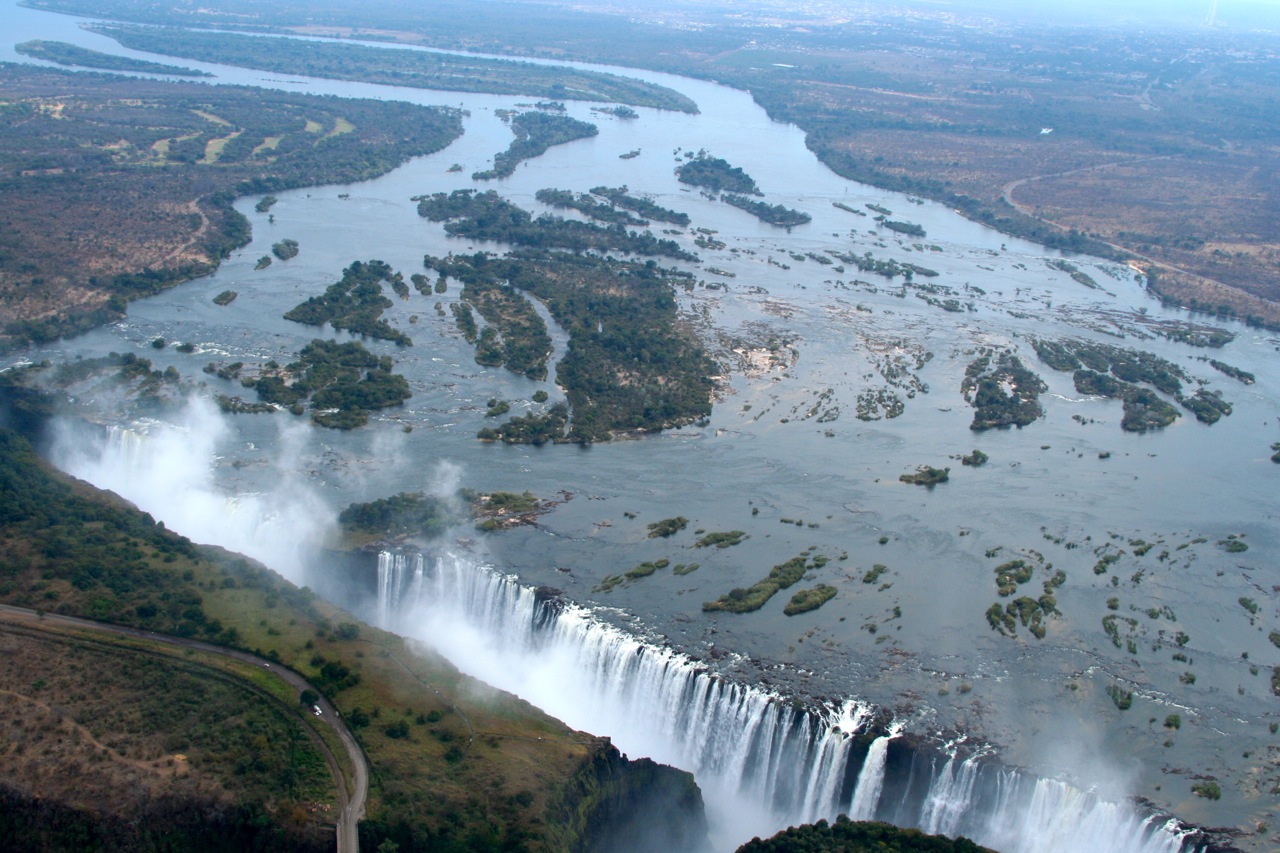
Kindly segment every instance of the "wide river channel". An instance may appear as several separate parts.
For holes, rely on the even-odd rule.
[[[0,60],[29,62],[12,45],[37,37],[200,68],[221,83],[462,107],[466,133],[448,148],[365,183],[283,192],[269,214],[254,211],[255,197],[236,203],[253,224],[253,240],[209,276],[131,305],[125,322],[8,358],[5,364],[129,351],[178,370],[202,398],[251,392],[200,371],[208,363],[289,361],[318,331],[283,319],[283,312],[325,288],[354,260],[382,259],[406,275],[423,271],[423,255],[507,247],[454,239],[417,214],[412,196],[462,188],[491,189],[537,213],[536,190],[625,186],[693,219],[675,239],[702,259],[685,267],[702,283],[678,298],[725,370],[713,414],[705,425],[591,446],[507,446],[476,441],[491,397],[511,402],[513,415],[537,409],[535,391],[562,396],[555,386],[477,365],[448,308],[460,289],[398,301],[385,317],[414,338],[410,349],[368,340],[409,379],[414,397],[350,433],[322,429],[287,414],[225,416],[196,403],[182,420],[179,451],[163,450],[163,424],[118,423],[158,439],[58,457],[72,472],[120,492],[183,534],[243,550],[302,583],[319,570],[313,550],[347,502],[450,486],[532,493],[562,502],[531,526],[485,535],[466,530],[473,556],[532,585],[553,586],[610,621],[786,695],[860,699],[892,710],[912,732],[960,732],[998,747],[1002,761],[1148,799],[1191,823],[1251,826],[1274,808],[1279,712],[1271,678],[1280,650],[1268,637],[1278,623],[1280,467],[1269,460],[1280,434],[1280,335],[1163,308],[1128,267],[1083,256],[1068,259],[1098,285],[1090,288],[1052,264],[1064,256],[976,225],[942,206],[843,180],[815,159],[797,127],[772,121],[743,91],[671,75],[589,66],[666,85],[697,101],[699,115],[643,109],[626,121],[571,100],[568,114],[598,124],[599,136],[554,148],[497,182],[472,181],[513,138],[497,111],[530,108],[529,98],[450,93],[277,75],[139,54],[79,28],[79,20],[4,3]],[[1231,402],[1233,414],[1208,427],[1186,410],[1172,426],[1142,435],[1122,432],[1120,402],[1085,396],[1036,356],[1031,339],[1080,339],[1156,353]],[[974,433],[960,382],[981,348],[1013,351],[1048,384],[1043,418],[1024,428]],[[830,584],[838,593],[816,612],[784,616],[788,591],[752,614],[703,613],[701,606],[809,548],[829,561],[799,585]],[[767,200],[809,213],[813,222],[784,231],[678,183],[673,168],[701,149],[752,174]],[[1034,566],[1030,597],[1060,568],[1067,574],[1042,640],[1020,625],[1012,638],[993,630],[984,614],[999,598],[993,568],[1016,557]],[[913,263],[939,273],[917,282],[951,290],[933,294],[832,260],[828,250]],[[1168,321],[1209,323],[1236,336],[1222,349],[1198,348],[1157,335]],[[686,575],[665,570],[605,592],[593,591],[604,577],[655,559],[700,566]],[[928,236],[910,239],[878,226],[871,204],[924,228]],[[898,481],[922,464],[951,468],[949,481],[930,489]],[[746,532],[734,548],[693,548],[694,530]],[[299,256],[256,271],[254,263],[284,237],[299,242]],[[901,415],[859,419],[859,397],[901,401]],[[670,539],[648,538],[647,523],[684,515],[689,529]],[[1204,773],[1221,783],[1221,802],[1192,796],[1191,783]],[[1212,357],[1255,375],[1247,385],[1210,367]],[[150,347],[155,337],[195,344],[194,354]],[[695,228],[710,229],[725,248],[696,248]],[[982,468],[962,465],[957,457],[979,448],[991,458]],[[1121,711],[1107,689],[1133,691],[1132,707]],[[240,297],[223,308],[210,300],[228,288]],[[571,706],[547,708],[583,728]]]

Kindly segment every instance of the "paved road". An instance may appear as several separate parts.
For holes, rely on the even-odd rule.
[[[298,673],[253,654],[184,638],[56,614],[39,614],[33,610],[0,604],[0,620],[39,630],[42,624],[62,625],[121,636],[132,637],[232,658],[268,669],[277,677],[300,692],[306,688],[320,692]],[[321,712],[319,720],[333,729],[343,744],[354,768],[354,790],[349,792],[341,769],[323,741],[318,741],[330,764],[338,788],[339,810],[336,833],[338,853],[359,853],[357,824],[364,816],[368,790],[369,770],[364,754],[352,734],[335,709],[324,697],[317,702]]]

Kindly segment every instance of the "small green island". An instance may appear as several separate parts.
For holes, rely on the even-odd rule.
[[[1027,426],[1043,416],[1043,409],[1038,396],[1048,388],[1035,373],[1026,368],[1018,357],[1007,351],[993,354],[983,354],[968,365],[961,387],[962,395],[975,409],[970,429],[977,432],[989,429]]]
[[[289,260],[295,257],[299,254],[299,243],[295,240],[286,238],[272,245],[272,253],[279,259],[283,261]]]
[[[647,525],[648,533],[648,538],[665,538],[671,536],[687,527],[688,521],[685,517],[679,516],[651,523]]]
[[[823,556],[810,556],[810,552],[805,552],[773,567],[767,577],[746,588],[736,588],[714,601],[706,602],[701,606],[704,612],[720,611],[734,613],[746,613],[758,610],[779,591],[791,587],[805,576],[806,572],[820,568],[829,561]]]
[[[788,616],[798,615],[817,609],[838,594],[836,588],[825,584],[819,584],[812,588],[800,590],[794,594],[784,609],[784,614]]]
[[[496,154],[492,169],[474,172],[471,177],[475,180],[490,180],[511,176],[521,161],[540,156],[553,146],[595,136],[599,133],[596,125],[566,116],[539,111],[517,113],[510,120],[511,129],[516,136],[506,151]]]
[[[334,328],[377,339],[387,340],[401,346],[410,346],[413,340],[380,319],[382,312],[394,304],[382,294],[382,282],[392,284],[403,279],[402,275],[380,260],[366,262],[356,261],[345,269],[340,280],[327,288],[323,295],[310,298],[284,314],[284,318],[307,325],[320,326],[327,322]]]
[[[1067,339],[1059,341],[1035,340],[1033,344],[1040,359],[1055,370],[1073,373],[1073,385],[1079,393],[1120,400],[1123,404],[1122,430],[1140,433],[1167,427],[1181,414],[1162,394],[1170,397],[1207,426],[1232,413],[1232,407],[1219,392],[1201,386],[1192,393],[1184,395],[1183,384],[1192,380],[1182,367],[1152,353],[1113,345]]]
[[[927,465],[920,465],[916,472],[900,475],[899,480],[904,483],[924,486],[930,488],[940,483],[948,482],[950,468],[937,468]]]
[[[676,168],[677,179],[682,183],[714,191],[757,196],[762,195],[753,179],[742,168],[732,166],[724,159],[713,157],[703,151]]]
[[[776,226],[788,228],[809,223],[811,219],[810,215],[781,205],[772,205],[765,202],[753,200],[744,195],[733,193],[726,193],[721,196],[721,201],[750,213],[762,222]]]
[[[610,204],[598,201],[590,194],[582,193],[576,194],[570,191],[554,189],[541,189],[534,195],[537,201],[559,209],[572,209],[592,219],[606,223],[627,226],[646,226],[650,223]]]
[[[924,228],[917,224],[903,221],[898,221],[886,219],[878,219],[880,226],[907,236],[922,238],[926,236],[926,232]]]
[[[258,377],[242,379],[241,384],[256,391],[261,400],[289,409],[296,414],[303,414],[305,402],[310,401],[314,423],[325,427],[344,430],[364,426],[371,411],[399,405],[411,396],[407,381],[401,375],[393,374],[391,357],[371,354],[358,340],[343,344],[317,338],[301,350],[298,361],[282,367],[269,362]]]

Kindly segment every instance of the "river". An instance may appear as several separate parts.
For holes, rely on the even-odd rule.
[[[320,570],[310,549],[346,502],[461,483],[469,488],[526,491],[563,501],[536,525],[478,538],[470,557],[534,585],[551,585],[607,621],[785,695],[853,699],[894,710],[903,727],[920,735],[961,732],[997,747],[1002,761],[1122,796],[1136,793],[1184,819],[1210,825],[1249,825],[1269,808],[1277,712],[1269,678],[1280,652],[1267,638],[1277,614],[1277,475],[1269,445],[1280,438],[1280,337],[1223,320],[1236,339],[1219,351],[1153,337],[1152,324],[1191,316],[1159,305],[1127,267],[1081,256],[1069,260],[1100,285],[1090,289],[1045,262],[1063,256],[971,223],[944,207],[845,181],[816,161],[796,127],[771,121],[746,93],[672,75],[604,68],[675,88],[698,102],[699,115],[644,110],[627,122],[569,101],[568,114],[598,124],[600,135],[552,149],[503,180],[478,184],[469,177],[512,139],[496,112],[533,100],[265,75],[244,69],[172,60],[216,73],[215,82],[465,107],[465,136],[372,182],[283,192],[267,218],[248,197],[236,205],[252,221],[254,239],[212,275],[131,305],[125,322],[20,355],[26,360],[131,351],[207,386],[200,394],[245,392],[199,371],[208,362],[291,360],[316,331],[282,319],[283,312],[329,285],[352,260],[379,258],[407,274],[422,271],[422,255],[504,247],[455,240],[416,214],[413,195],[479,186],[539,212],[535,191],[623,185],[689,215],[727,248],[697,250],[691,232],[675,238],[703,258],[690,268],[706,285],[680,297],[713,348],[730,335],[760,347],[770,335],[791,342],[786,364],[752,370],[728,358],[723,389],[709,424],[586,448],[502,446],[476,442],[488,398],[508,400],[519,415],[536,391],[556,388],[476,365],[445,308],[458,292],[397,302],[386,317],[415,339],[409,350],[369,341],[408,377],[415,396],[350,434],[311,428],[285,414],[227,417],[197,405],[175,440],[161,424],[120,423],[152,438],[58,456],[73,473],[120,492],[180,532],[248,552],[300,582]],[[1083,397],[1030,349],[1031,337],[1083,339],[1155,352],[1222,393],[1235,411],[1211,428],[1184,416],[1161,432],[1122,433],[1120,402]],[[1012,347],[1047,383],[1044,418],[1024,428],[973,433],[959,384],[980,347]],[[786,232],[679,184],[672,171],[684,154],[705,149],[754,175],[767,201],[808,212],[813,222]],[[818,611],[787,618],[784,592],[755,614],[705,614],[700,606],[809,548],[830,559],[799,586],[828,583],[839,592]],[[1021,593],[1035,597],[1056,568],[1067,573],[1042,640],[1020,627],[1014,639],[991,630],[983,613],[998,599],[993,567],[1035,551],[1045,564]],[[154,59],[77,28],[77,20],[3,2],[7,27],[0,58],[26,62],[11,46],[33,37]],[[829,249],[920,264],[966,308],[946,312],[895,281],[814,260]],[[605,593],[592,591],[604,577],[653,559],[701,565],[691,574],[658,573]],[[860,393],[893,390],[906,406],[899,418],[856,419]],[[870,204],[925,227],[927,238],[904,238],[876,226]],[[928,490],[897,480],[923,463],[951,469],[950,481]],[[300,255],[255,272],[254,262],[282,237],[299,241]],[[693,548],[692,530],[747,532],[741,546]],[[671,539],[648,539],[646,524],[681,514],[690,529]],[[1190,793],[1195,774],[1216,776],[1224,798],[1213,803]],[[1242,385],[1197,358],[1208,355],[1255,374],[1256,384]],[[149,347],[155,337],[196,344],[192,355]],[[978,447],[991,457],[983,468],[963,467],[956,457]],[[1121,712],[1106,691],[1115,686],[1134,692],[1132,707]],[[550,710],[577,725],[574,696]],[[210,299],[227,288],[241,295],[225,308]],[[1096,575],[1099,558],[1117,550],[1125,556]],[[1248,551],[1227,552],[1227,536],[1240,536]],[[861,579],[875,563],[886,567],[873,584]],[[398,629],[430,636],[430,629],[399,621]],[[623,732],[603,731],[631,752]],[[1116,645],[1103,623],[1120,626]],[[1174,712],[1181,728],[1161,725]]]

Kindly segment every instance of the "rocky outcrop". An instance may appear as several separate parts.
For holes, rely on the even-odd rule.
[[[583,853],[656,853],[675,850],[695,852],[707,849],[707,823],[700,789],[689,773],[643,758],[629,761],[605,738],[598,738],[590,760],[549,799],[545,820],[563,849]]]

